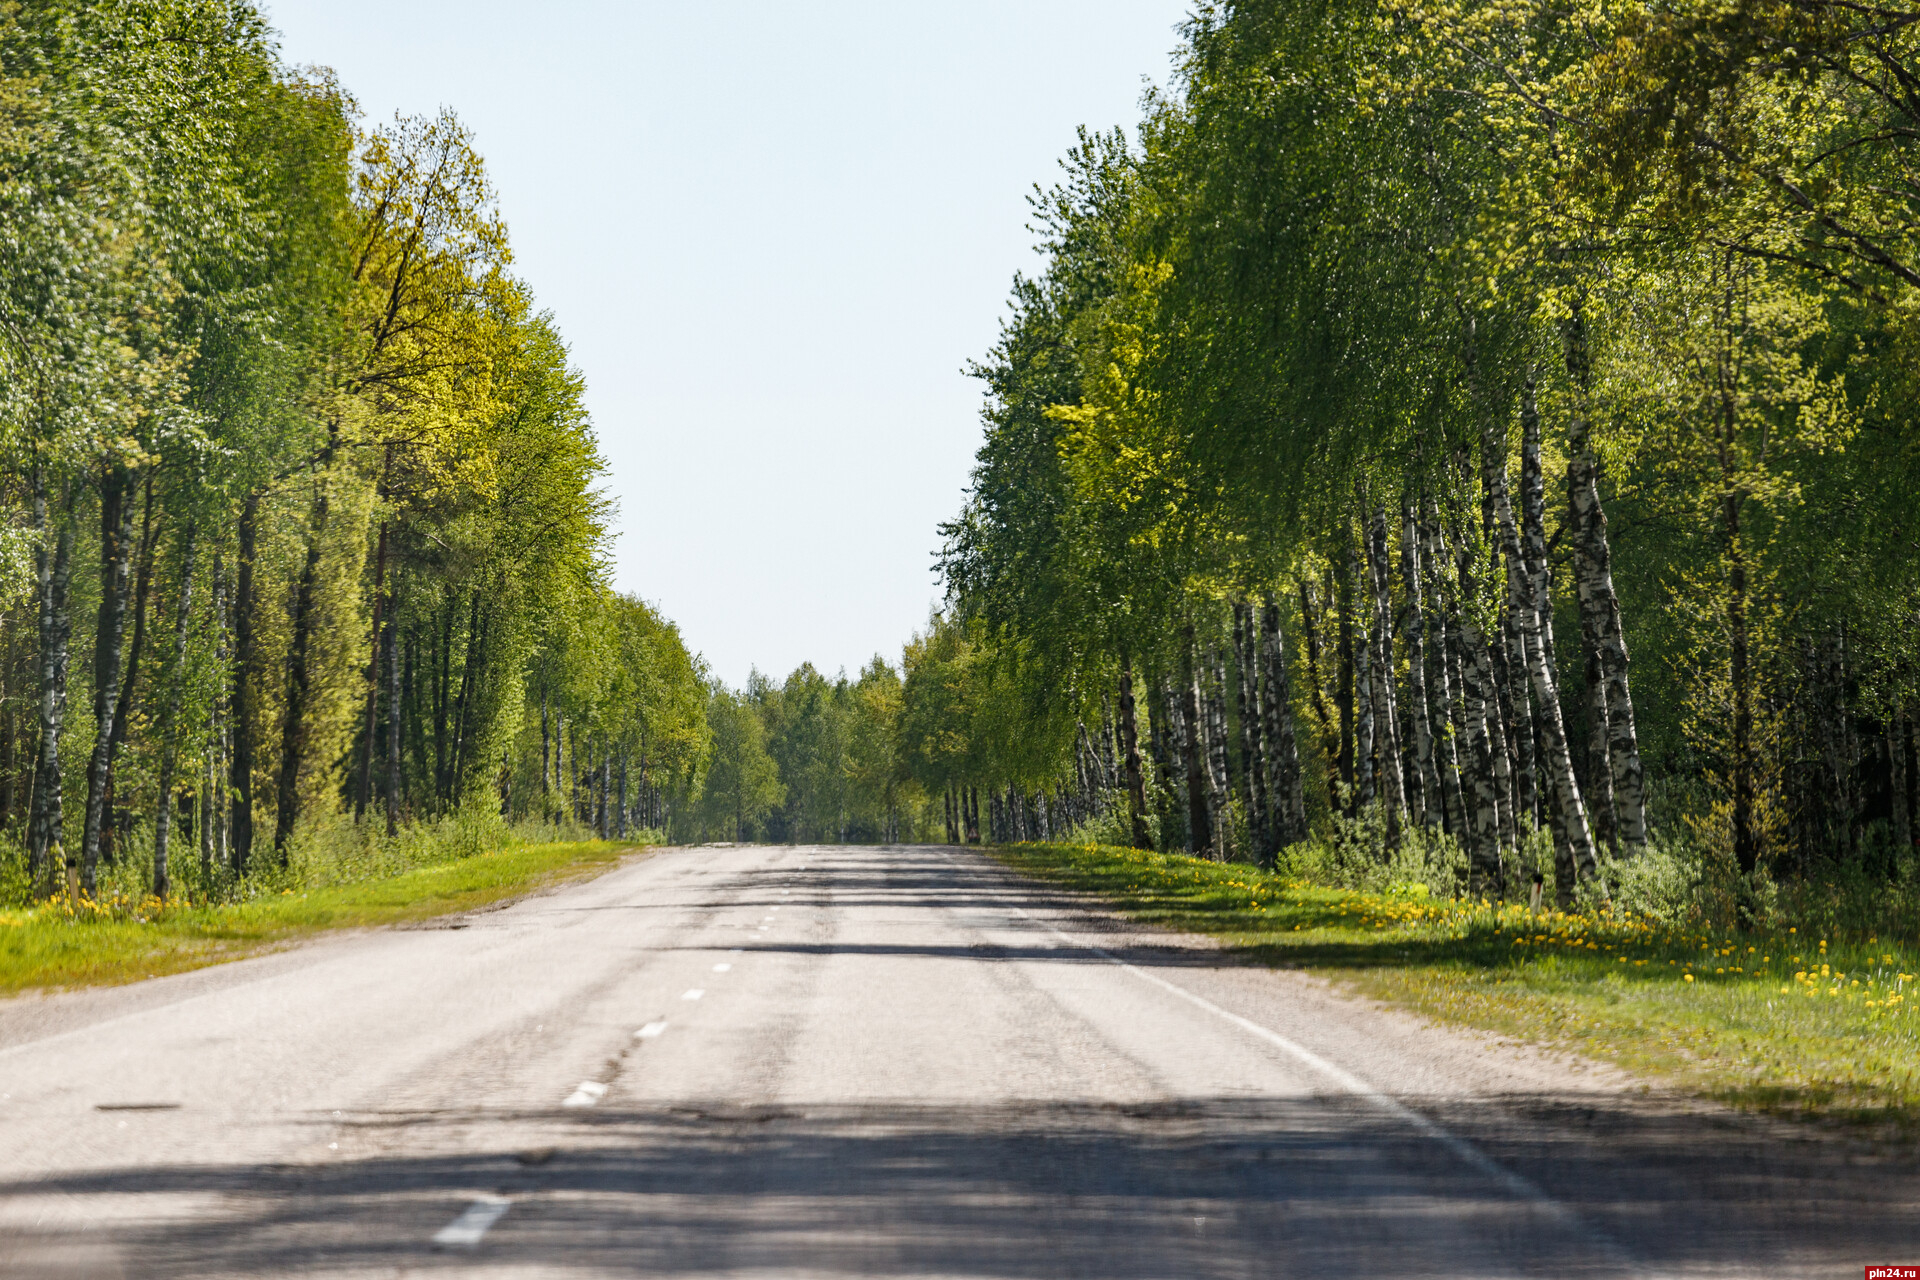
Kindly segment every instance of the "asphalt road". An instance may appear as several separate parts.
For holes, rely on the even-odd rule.
[[[1335,994],[1309,977],[1243,967],[1199,940],[1143,933],[962,849],[753,847],[670,850],[634,859],[595,880],[431,927],[363,933],[210,970],[109,990],[0,1003],[0,1274],[10,1277],[600,1276],[729,1277],[1311,1277],[1858,1276],[1864,1263],[1920,1262],[1920,1177],[1910,1152],[1874,1149],[1650,1095],[1619,1075],[1434,1027]]]

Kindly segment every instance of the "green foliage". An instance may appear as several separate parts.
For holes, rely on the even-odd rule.
[[[1724,851],[1749,895],[1868,854],[1875,821],[1912,840],[1920,775],[1911,709],[1920,703],[1920,558],[1915,557],[1914,314],[1920,295],[1910,181],[1916,29],[1825,2],[1756,5],[1289,5],[1263,0],[1197,10],[1173,91],[1150,96],[1137,138],[1083,133],[1062,162],[1062,180],[1032,200],[1045,269],[1016,281],[1001,338],[982,362],[986,431],[965,510],[946,527],[945,572],[968,663],[1037,677],[1030,723],[1081,718],[1122,661],[1156,684],[1183,670],[1183,628],[1218,634],[1225,603],[1238,597],[1314,598],[1365,632],[1373,620],[1352,598],[1356,533],[1370,509],[1430,511],[1449,544],[1444,609],[1496,639],[1511,620],[1493,504],[1531,405],[1542,419],[1540,538],[1561,627],[1552,679],[1582,792],[1596,792],[1588,684],[1607,677],[1581,603],[1598,590],[1593,545],[1610,557],[1602,611],[1617,606],[1632,667],[1632,710],[1647,778],[1671,796],[1654,847]],[[1372,844],[1377,861],[1400,856],[1394,841],[1360,832],[1353,741],[1339,739],[1325,704],[1354,696],[1332,661],[1310,670],[1293,644],[1293,721],[1323,729],[1301,752],[1345,772],[1352,791],[1318,813],[1316,839],[1330,849]],[[936,786],[967,773],[954,655],[930,649],[915,766]],[[1564,496],[1589,466],[1608,524],[1583,532]],[[1502,844],[1522,876],[1534,869],[1533,836],[1521,829]],[[1395,679],[1406,680],[1406,637],[1394,637]],[[1237,779],[1221,815],[1251,803]],[[1411,603],[1393,582],[1391,613]]]
[[[699,815],[703,830],[728,833],[727,838],[738,842],[765,828],[763,824],[787,796],[779,766],[767,750],[767,729],[759,708],[722,687],[715,687],[708,704],[707,719],[712,735],[712,744],[702,789]]]
[[[150,883],[165,810],[173,893],[238,894],[325,866],[394,871],[450,841],[467,850],[509,839],[507,821],[610,834],[660,830],[695,784],[707,747],[702,669],[671,624],[645,603],[610,591],[604,465],[558,324],[512,274],[507,232],[473,136],[450,111],[360,129],[351,97],[329,76],[280,64],[264,18],[247,0],[147,0],[101,5],[0,3],[0,741],[0,833],[17,833],[39,868],[14,901],[61,888],[48,858],[101,831],[82,859],[81,882],[106,895]],[[565,725],[566,786],[550,729]],[[45,824],[25,822],[30,795]]]

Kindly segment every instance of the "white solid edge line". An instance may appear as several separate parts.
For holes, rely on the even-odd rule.
[[[1132,975],[1226,1021],[1286,1053],[1350,1093],[1408,1125],[1517,1198],[1528,1202],[1560,1224],[1589,1237],[1607,1256],[1613,1265],[1638,1274],[1640,1269],[1615,1241],[1553,1198],[1532,1181],[1504,1167],[1464,1139],[1353,1074],[1290,1039],[1123,960],[1098,945],[1075,938],[1042,921],[1043,927],[1070,945],[1090,951]]]
[[[561,1104],[565,1107],[587,1107],[595,1105],[606,1094],[608,1086],[597,1081],[584,1081]]]
[[[635,1038],[654,1038],[659,1036],[667,1029],[668,1023],[664,1020],[655,1020],[644,1025],[634,1033]]]
[[[697,988],[687,990],[683,995],[682,999],[688,1001],[696,1001],[702,998],[705,990]]]
[[[1220,1018],[1284,1052],[1354,1095],[1401,1121],[1499,1185],[1510,1194],[1529,1203],[1561,1225],[1585,1235],[1614,1266],[1637,1275],[1649,1275],[1614,1239],[1563,1205],[1530,1180],[1502,1166],[1466,1140],[1351,1073],[1288,1038],[1125,961],[1096,944],[1073,937],[1037,917],[1036,922],[1067,944],[1093,953],[1134,976]],[[941,851],[939,855],[953,861],[954,855]]]
[[[510,1207],[511,1202],[508,1198],[492,1195],[485,1195],[477,1198],[453,1220],[432,1237],[433,1243],[445,1246],[470,1247],[478,1245],[486,1233]]]

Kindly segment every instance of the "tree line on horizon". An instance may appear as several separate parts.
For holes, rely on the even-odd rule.
[[[778,681],[755,670],[739,690],[711,681],[706,712],[710,748],[671,836],[678,840],[802,843],[982,843],[1067,836],[1107,813],[1118,776],[1111,718],[1093,735],[1072,715],[1036,715],[1029,690],[990,662],[968,625],[947,614],[937,614],[904,647],[897,665],[877,655],[854,676],[828,677],[806,662]],[[1018,818],[1007,795],[987,784],[1023,761]],[[1070,776],[1057,774],[1062,760],[1072,760]]]
[[[0,6],[0,830],[11,897],[98,893],[102,870],[137,860],[152,894],[216,895],[287,862],[305,832],[346,818],[386,838],[466,809],[624,835],[630,826],[662,827],[705,752],[703,670],[657,609],[610,589],[604,465],[560,330],[512,269],[508,236],[472,135],[451,112],[363,127],[351,95],[325,71],[284,66],[262,15],[246,0],[56,0]]]

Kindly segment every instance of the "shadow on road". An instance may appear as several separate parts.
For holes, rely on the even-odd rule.
[[[0,1236],[0,1272],[175,1277],[389,1274],[403,1266],[470,1274],[786,1275],[1040,1277],[1468,1277],[1616,1275],[1604,1237],[1653,1274],[1834,1275],[1912,1254],[1918,1225],[1914,1168],[1632,1099],[1508,1097],[1498,1110],[1430,1099],[1419,1108],[1575,1212],[1572,1220],[1542,1211],[1398,1121],[1353,1098],[1215,1099],[1165,1106],[1032,1105],[748,1107],[717,1101],[661,1109],[588,1112],[377,1114],[348,1117],[338,1158],[315,1166],[176,1165],[0,1186],[0,1198],[56,1197],[103,1210],[82,1238]],[[507,1195],[514,1204],[475,1251],[435,1253],[430,1238],[477,1195]],[[432,1155],[382,1156],[394,1127]],[[211,1195],[212,1211],[169,1220],[169,1206]]]

